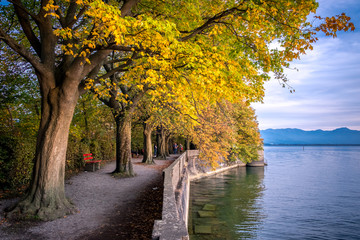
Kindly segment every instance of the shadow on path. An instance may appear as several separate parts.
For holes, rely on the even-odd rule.
[[[106,239],[138,239],[136,240],[145,239],[151,239],[151,237],[154,220],[161,219],[163,191],[163,179],[160,174],[157,178],[147,185],[145,190],[141,192],[138,198],[131,203],[127,203],[127,209],[121,208],[114,209],[114,213],[108,221],[104,225],[90,233],[77,238],[78,240],[85,239],[91,240]]]
[[[66,193],[78,208],[78,213],[48,222],[22,223],[5,222],[5,224],[0,224],[0,239],[5,240],[13,240],[44,239],[48,240],[99,239],[151,239],[151,236],[154,220],[161,219],[163,190],[163,181],[162,170],[169,166],[179,155],[173,155],[167,160],[155,160],[155,165],[143,165],[140,158],[132,160],[137,176],[133,178],[115,179],[109,173],[116,167],[114,162],[106,164],[102,169],[95,172],[84,172],[66,181]],[[0,219],[2,222],[3,208],[17,199],[8,199],[10,200],[0,201]]]

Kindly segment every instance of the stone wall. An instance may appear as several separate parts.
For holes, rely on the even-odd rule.
[[[164,188],[163,199],[162,220],[155,220],[152,236],[152,240],[185,240],[189,239],[187,228],[187,224],[190,184],[189,184],[188,161],[198,157],[198,151],[194,150],[189,150],[185,152],[166,169],[164,171]]]
[[[185,152],[166,169],[164,171],[164,188],[163,199],[162,220],[155,220],[152,236],[152,240],[188,240],[189,238],[187,227],[190,189],[190,181],[196,179],[212,175],[221,172],[226,171],[232,168],[247,165],[239,161],[234,162],[229,165],[223,165],[219,168],[213,171],[210,167],[199,166],[199,161],[197,161],[199,154],[198,150],[189,150]],[[260,157],[256,164],[253,166],[264,166],[264,162],[263,153],[259,153]]]
[[[258,160],[255,160],[247,164],[247,166],[252,167],[259,167],[267,165],[265,161],[264,155],[264,151],[262,150],[263,151],[258,151],[258,156],[259,154]]]

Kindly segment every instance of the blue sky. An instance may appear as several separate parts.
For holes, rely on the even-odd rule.
[[[300,128],[306,130],[313,130],[317,129],[330,130],[341,127],[347,127],[351,129],[360,130],[360,0],[318,0],[320,5],[316,15],[325,16],[333,16],[344,12],[351,17],[351,21],[355,23],[356,30],[352,32],[340,33],[336,39],[325,37],[320,37],[318,42],[314,46],[314,50],[301,57],[301,60],[293,63],[291,67],[295,67],[300,71],[292,70],[287,70],[286,73],[290,81],[290,85],[295,89],[295,93],[290,93],[288,89],[280,86],[277,80],[273,79],[265,84],[266,92],[263,104],[258,103],[251,105],[255,108],[258,119],[260,129],[277,128]]]

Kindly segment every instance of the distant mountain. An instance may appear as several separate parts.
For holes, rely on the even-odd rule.
[[[271,144],[334,144],[360,144],[360,131],[355,130],[351,130],[347,128],[340,128],[330,131],[318,130],[310,131],[306,131],[299,129],[292,129],[288,128],[286,129],[268,129],[260,131],[261,135],[264,140],[264,144],[268,145]]]

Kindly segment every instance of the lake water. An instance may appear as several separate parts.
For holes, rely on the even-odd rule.
[[[320,147],[307,146],[303,147],[265,147],[265,158],[269,166],[264,167],[239,168],[211,177],[198,180],[191,183],[189,219],[189,231],[191,240],[218,239],[324,239],[360,239],[360,147]]]

